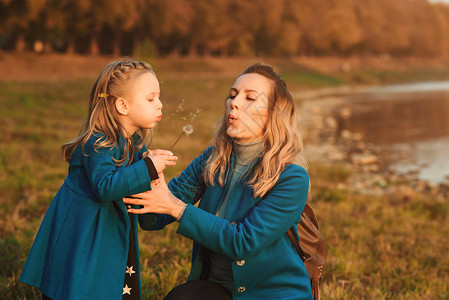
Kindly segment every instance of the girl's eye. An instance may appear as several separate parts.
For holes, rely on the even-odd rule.
[[[228,98],[228,99],[232,99],[231,100],[235,98],[237,96],[233,95],[229,95]]]
[[[152,102],[153,100],[154,102],[154,98],[149,98],[148,101]]]
[[[257,100],[253,97],[247,97],[246,99],[250,101],[254,101]]]

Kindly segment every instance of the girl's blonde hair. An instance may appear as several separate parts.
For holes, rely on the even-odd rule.
[[[306,168],[306,162],[301,154],[302,150],[302,145],[301,136],[297,127],[297,121],[294,102],[284,80],[269,66],[257,63],[248,67],[241,75],[255,73],[266,77],[272,84],[271,92],[267,95],[268,117],[262,133],[263,151],[257,164],[252,167],[253,175],[248,183],[253,190],[255,197],[264,197],[270,189],[274,186],[285,167],[290,164],[297,164]],[[232,148],[232,139],[227,134],[226,114],[218,124],[218,128],[214,135],[212,142],[213,148],[211,155],[207,161],[204,172],[205,183],[213,185],[216,173],[219,173],[219,185],[223,187],[227,176],[226,171],[229,167]]]
[[[115,103],[118,98],[122,98],[130,95],[132,89],[131,85],[137,77],[146,72],[150,72],[156,76],[148,63],[130,60],[131,59],[123,59],[109,64],[101,71],[92,88],[90,95],[88,113],[79,131],[78,137],[62,146],[62,153],[65,160],[69,162],[76,147],[81,144],[83,148],[88,139],[95,133],[100,133],[104,135],[93,144],[95,150],[101,147],[114,147],[117,143],[120,136],[129,136],[125,129],[119,121]],[[137,133],[141,137],[137,139],[129,137],[124,140],[124,151],[122,156],[118,160],[113,159],[117,166],[123,165],[128,157],[130,163],[135,153],[141,149],[151,136],[149,129],[141,129]]]

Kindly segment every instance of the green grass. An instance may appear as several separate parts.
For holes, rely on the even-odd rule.
[[[410,191],[387,197],[368,197],[354,194],[339,187],[353,174],[341,165],[332,166],[311,162],[309,171],[311,176],[313,205],[328,247],[328,260],[321,286],[322,299],[449,299],[449,259],[447,255],[449,240],[449,202],[424,195],[416,195]],[[66,176],[67,166],[60,154],[60,144],[75,137],[87,108],[87,98],[93,78],[75,80],[11,82],[0,82],[0,126],[0,228],[0,299],[40,299],[39,292],[17,281],[41,219],[50,202]],[[194,63],[181,68],[174,62],[170,72],[157,71],[161,84],[164,117],[157,130],[152,148],[168,148],[181,132],[182,126],[191,121],[194,127],[193,135],[182,138],[173,151],[180,157],[177,167],[167,168],[168,179],[178,174],[208,146],[214,124],[221,118],[225,95],[241,69],[236,69],[234,76],[219,73],[215,67]],[[160,299],[174,286],[186,280],[190,266],[191,241],[175,233],[177,224],[158,232],[140,232],[139,236],[142,268],[143,299]],[[342,80],[322,74],[290,70],[285,77],[290,87],[340,85]],[[201,70],[201,74],[177,77],[172,74],[178,68],[185,70]],[[198,108],[202,110],[194,121],[190,120],[190,113]],[[178,109],[184,98],[184,105]]]

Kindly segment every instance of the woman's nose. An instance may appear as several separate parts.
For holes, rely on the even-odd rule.
[[[231,108],[234,109],[239,109],[241,105],[240,106],[238,95],[233,99],[232,98],[231,104]]]

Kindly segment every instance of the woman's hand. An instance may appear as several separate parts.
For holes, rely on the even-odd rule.
[[[172,166],[177,165],[175,161],[179,158],[178,157],[173,155],[173,153],[167,150],[157,149],[153,150],[149,150],[143,153],[142,159],[143,158],[148,157],[152,160],[153,164],[155,167],[158,174],[162,173],[165,170],[166,166]]]
[[[178,218],[183,209],[185,208],[186,204],[174,196],[170,191],[167,186],[163,173],[160,173],[160,182],[152,181],[152,190],[142,193],[132,195],[133,198],[123,198],[124,203],[128,204],[141,205],[143,206],[143,208],[137,209],[128,209],[128,212],[136,214],[153,213],[163,214],[167,214],[172,216]]]

